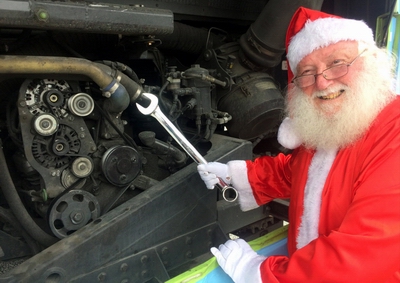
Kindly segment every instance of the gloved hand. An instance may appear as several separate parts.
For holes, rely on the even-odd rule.
[[[266,257],[259,255],[254,251],[252,249],[249,244],[242,239],[238,239],[236,240],[229,240],[224,244],[220,245],[218,249],[214,247],[211,248],[211,251],[216,258],[218,263],[225,272],[232,278],[235,283],[262,283],[261,277],[260,266],[262,262],[266,259]]]
[[[207,188],[209,189],[213,189],[216,183],[217,185],[218,182],[218,177],[222,179],[226,184],[230,184],[231,182],[231,177],[229,171],[229,167],[225,164],[217,162],[210,162],[206,164],[200,164],[196,167],[199,173],[201,178],[205,183]]]

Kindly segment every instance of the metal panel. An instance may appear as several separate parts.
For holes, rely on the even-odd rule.
[[[140,35],[146,34],[153,35],[160,35],[172,33],[173,29],[173,15],[171,11],[159,9],[125,5],[102,4],[98,4],[81,1],[82,2],[73,2],[65,1],[61,2],[4,0],[0,2],[0,26],[7,27],[59,30],[106,33],[111,34]]]
[[[236,21],[254,21],[259,16],[260,12],[269,0],[252,0],[248,1],[236,0],[211,0],[213,1],[205,0],[144,0],[139,2],[143,7],[154,8],[169,9],[178,17],[182,17],[186,15],[186,20],[192,20],[196,17],[210,18],[214,18],[220,21],[224,19],[233,19]],[[101,0],[102,2],[113,3],[128,4],[132,1],[126,0]],[[95,1],[100,3],[101,1]]]
[[[114,276],[122,280],[126,277],[137,278],[138,282],[145,282],[151,277],[165,279],[167,273],[172,269],[176,275],[180,266],[184,267],[197,257],[209,253],[210,245],[218,245],[226,240],[225,234],[229,231],[222,231],[217,218],[217,190],[207,190],[197,173],[196,164],[192,164],[167,178],[79,230],[70,236],[56,243],[12,270],[7,274],[0,276],[0,282],[46,282],[53,280],[52,282],[92,282],[92,278],[112,280],[107,278]],[[235,159],[251,158],[251,144],[245,141],[214,135],[213,140],[213,146],[206,157],[207,160],[219,160],[224,161]],[[154,268],[145,268],[140,259],[145,255],[154,261]],[[130,267],[122,273],[119,271],[124,262]],[[147,276],[138,275],[147,270]],[[166,247],[169,253],[164,253]],[[103,281],[107,282],[121,282],[119,281]]]

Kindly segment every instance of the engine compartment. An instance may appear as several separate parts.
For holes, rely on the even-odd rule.
[[[231,204],[230,208],[240,220],[233,225],[218,208],[223,199],[217,191],[208,191],[196,174],[195,163],[155,119],[139,112],[136,103],[146,103],[143,92],[157,96],[160,109],[173,124],[208,161],[251,158],[263,154],[275,154],[284,150],[274,140],[283,114],[284,104],[285,72],[282,68],[285,32],[292,13],[301,5],[320,10],[323,1],[286,2],[287,10],[280,9],[281,1],[251,1],[247,14],[238,13],[241,4],[230,11],[229,6],[197,4],[206,8],[202,11],[171,1],[156,3],[156,8],[122,3],[99,3],[60,1],[25,1],[9,0],[0,5],[0,130],[1,204],[0,223],[3,253],[1,261],[24,257],[31,258],[0,279],[0,283],[12,279],[40,282],[57,278],[58,282],[91,282],[109,266],[118,266],[122,259],[134,262],[135,272],[140,269],[139,255],[158,258],[174,255],[173,259],[157,261],[153,275],[135,277],[137,282],[146,282],[153,277],[166,279],[182,265],[208,253],[208,245],[222,242],[228,233],[240,229],[266,230],[265,222],[272,219],[264,206],[250,216],[240,215],[237,203]],[[184,255],[181,250],[189,236],[199,239],[199,249]],[[80,251],[86,254],[84,268],[70,262]],[[34,266],[35,272],[28,280],[23,273]],[[216,18],[215,13],[223,10],[227,13]],[[159,1],[146,1],[150,6]],[[166,254],[163,250],[165,246],[171,251]],[[45,262],[49,255],[52,263]]]

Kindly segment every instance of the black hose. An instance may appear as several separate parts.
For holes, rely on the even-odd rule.
[[[241,51],[247,60],[242,59],[243,62],[250,62],[258,66],[269,67],[277,66],[281,61],[281,57],[285,51],[285,44],[286,32],[294,12],[301,6],[317,10],[320,10],[323,2],[323,0],[299,0],[295,1],[291,0],[270,0],[266,5],[254,23],[250,27],[245,34],[241,36],[240,41]]]
[[[9,172],[6,160],[4,155],[2,142],[0,138],[0,172],[2,172],[2,175],[0,179],[0,186],[3,192],[4,196],[8,203],[13,213],[22,226],[23,226],[30,236],[38,242],[45,247],[50,246],[58,241],[58,239],[49,235],[38,226],[29,214],[23,204],[21,200],[15,187]]]
[[[0,207],[0,221],[2,221],[11,225],[24,239],[28,245],[32,253],[32,255],[34,255],[40,252],[41,250],[37,243],[25,230],[12,213],[12,212],[2,207]]]

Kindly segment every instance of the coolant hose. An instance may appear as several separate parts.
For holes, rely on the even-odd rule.
[[[9,172],[7,164],[3,150],[2,142],[0,139],[0,172],[2,172],[2,175],[0,179],[0,186],[3,192],[4,196],[14,215],[30,236],[38,242],[45,247],[50,246],[58,241],[58,239],[49,235],[40,228],[35,222],[29,214],[23,204],[21,200],[15,187]]]
[[[95,63],[95,65],[106,73],[111,76],[118,77],[119,81],[124,87],[127,91],[129,97],[129,101],[125,108],[130,104],[128,103],[134,103],[140,96],[143,91],[141,86],[131,78],[129,76],[118,70],[115,70],[108,66],[100,63]],[[110,112],[119,112],[117,111],[111,111],[109,108]]]

